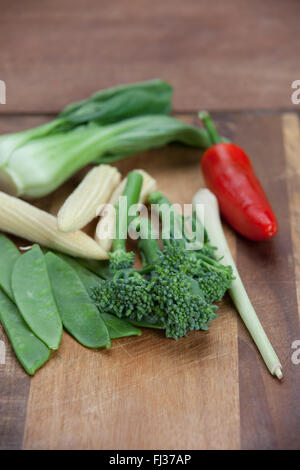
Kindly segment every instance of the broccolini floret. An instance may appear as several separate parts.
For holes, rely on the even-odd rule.
[[[152,269],[148,277],[151,287],[151,292],[154,305],[154,313],[159,323],[163,325],[166,330],[166,336],[172,338],[177,339],[184,336],[191,330],[208,329],[208,324],[212,319],[216,317],[215,312],[217,308],[207,302],[199,286],[198,282],[184,272],[177,269],[176,264],[176,258],[177,254],[175,249],[173,258],[171,253],[164,250],[160,250],[157,240],[153,239],[148,239],[142,236],[138,243],[139,248],[143,261],[144,269],[151,265]],[[150,222],[142,220],[140,230],[141,234]],[[151,234],[151,225],[147,232]]]
[[[209,321],[216,317],[215,313],[216,307],[207,303],[202,295],[201,291],[193,286],[193,281],[187,276],[177,273],[169,272],[166,267],[157,267],[150,281],[156,316],[159,322],[163,325],[166,330],[166,336],[170,338],[177,339],[186,335],[188,331],[197,330],[207,330]]]
[[[125,318],[137,321],[141,321],[145,315],[151,316],[153,311],[153,303],[151,290],[151,286],[147,280],[140,274],[132,269],[121,271],[114,276],[111,280],[102,281],[97,288],[95,288],[92,296],[100,311],[104,313],[109,313],[121,318]]]
[[[225,266],[208,256],[201,250],[198,251],[186,250],[182,242],[175,240],[164,240],[164,258],[170,268],[176,272],[184,273],[197,281],[206,301],[210,303],[220,301],[230,286],[233,278],[232,273],[232,268],[229,266]]]
[[[187,250],[184,239],[174,238],[163,240],[163,251],[159,246],[158,240],[149,236],[153,231],[150,221],[146,219],[139,219],[138,227],[140,232],[138,246],[143,262],[143,269],[140,273],[132,268],[133,259],[131,253],[126,253],[124,240],[115,240],[113,246],[114,251],[110,256],[110,267],[114,274],[112,279],[101,282],[98,288],[94,290],[93,297],[100,311],[108,313],[150,326],[155,325],[165,329],[167,337],[177,339],[184,336],[191,330],[207,330],[209,322],[216,317],[215,312],[218,308],[212,303],[221,299],[231,283],[232,277],[231,267],[221,265],[218,261],[214,259],[213,250],[206,238],[204,246],[201,250]],[[175,214],[171,228],[171,236],[175,234],[175,223],[178,235],[178,227],[177,223],[182,216]],[[128,229],[128,216],[119,218]],[[137,187],[139,181],[133,176],[130,184]]]
[[[210,303],[220,301],[223,297],[226,291],[230,288],[233,278],[232,270],[231,266],[225,266],[215,259],[214,253],[214,249],[210,244],[206,231],[204,229],[204,242],[201,249],[195,250],[187,249],[186,244],[188,240],[185,237],[184,227],[185,221],[183,215],[174,213],[170,229],[170,240],[163,240],[164,250],[164,258],[170,268],[176,272],[181,272],[191,277],[197,281],[206,301]],[[163,195],[159,191],[155,191],[149,195],[149,202],[157,205],[161,216],[161,208],[163,204],[171,207],[171,202]],[[195,218],[197,214],[193,214],[192,225],[196,226]],[[178,236],[182,237],[176,239]]]

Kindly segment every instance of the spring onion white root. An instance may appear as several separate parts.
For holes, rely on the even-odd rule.
[[[61,251],[72,256],[99,260],[108,258],[107,253],[90,237],[82,231],[78,231],[70,233],[60,232],[57,227],[57,218],[50,214],[37,208],[22,200],[6,194],[0,191],[0,231],[9,233],[50,248]]]
[[[207,231],[211,244],[217,247],[216,254],[223,264],[232,266],[233,272],[235,279],[229,292],[232,299],[241,317],[252,337],[260,352],[269,371],[279,379],[283,377],[281,364],[259,320],[246,291],[232,256],[224,234],[220,218],[218,204],[217,200],[213,193],[207,189],[202,189],[194,195],[193,205],[197,215]],[[204,212],[200,207],[204,208]]]
[[[107,252],[109,252],[111,248],[113,239],[115,234],[115,227],[116,223],[115,216],[115,211],[111,209],[118,202],[119,198],[122,194],[127,182],[127,177],[117,186],[109,201],[109,207],[105,208],[103,214],[98,223],[95,234],[95,239],[99,245]],[[145,170],[140,169],[135,171],[139,172],[143,177],[143,183],[140,196],[139,203],[144,204],[147,199],[149,194],[157,188],[157,184],[155,179],[148,174]]]
[[[60,209],[57,217],[59,230],[65,232],[72,232],[80,229],[87,225],[92,220],[96,217],[100,205],[106,203],[109,199],[112,193],[121,180],[121,176],[116,168],[108,165],[99,165],[88,172],[77,188],[73,192],[66,200]]]

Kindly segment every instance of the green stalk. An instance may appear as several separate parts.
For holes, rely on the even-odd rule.
[[[207,111],[202,111],[198,113],[199,120],[200,119],[201,119],[208,133],[213,144],[215,144],[223,142],[223,140],[219,134],[212,119],[210,115]]]
[[[148,203],[155,206],[158,211],[160,218],[163,222],[164,214],[164,206],[167,210],[166,213],[169,214],[170,220],[170,225],[165,227],[166,230],[170,230],[170,235],[172,238],[181,239],[184,234],[184,230],[185,222],[184,216],[172,208],[172,204],[163,194],[158,191],[153,191],[148,198]],[[164,227],[161,229],[164,230]]]
[[[131,206],[138,203],[142,186],[143,180],[142,174],[137,172],[133,171],[127,174],[127,182],[123,192],[122,196],[126,198],[127,204],[127,211],[123,211],[119,201],[116,205],[116,236],[113,242],[112,249],[114,251],[120,250],[126,252],[127,231],[130,223],[134,216],[129,216],[129,210]]]
[[[216,197],[207,189],[202,189],[194,196],[193,203],[196,212],[207,231],[211,244],[217,247],[216,251],[216,255],[221,258],[222,265],[231,265],[235,279],[233,280],[231,289],[229,289],[229,293],[241,317],[253,339],[263,358],[265,363],[272,375],[275,375],[279,380],[283,377],[281,364],[264,330],[249,298],[233,259],[223,231],[219,213],[218,203]],[[197,212],[197,205],[204,205],[205,209],[204,217],[202,221],[203,211]]]
[[[158,191],[152,191],[148,197],[148,203],[155,206],[158,211],[163,226],[162,229],[164,235],[164,227],[165,225],[166,237],[164,239],[166,244],[169,236],[179,242],[184,243],[191,243],[195,242],[196,237],[187,236],[188,229],[187,228],[187,220],[184,215],[179,213],[175,208],[172,208],[172,202],[166,198],[163,194]],[[190,221],[191,225],[192,233],[195,233],[196,228],[199,228],[199,221],[196,222],[194,214]],[[164,219],[164,206],[167,210],[166,212],[167,214],[169,209],[170,218],[170,226],[166,225],[166,221]],[[203,231],[203,240],[204,244],[208,243],[206,230],[201,227]],[[202,252],[199,256],[203,257]]]
[[[152,225],[150,220],[146,219],[141,219],[139,226],[140,237],[138,241],[138,246],[139,252],[141,256],[143,264],[143,269],[146,270],[148,266],[150,266],[155,263],[156,263],[159,258],[159,253],[160,249],[158,239],[154,238],[151,238],[152,229]]]
[[[151,278],[151,273],[153,269],[153,265],[158,261],[160,248],[157,238],[152,238],[151,235],[153,232],[153,228],[150,219],[140,219],[139,226],[138,224],[140,236],[138,242],[138,248],[140,255],[142,259],[143,267],[143,274],[148,273]],[[129,320],[136,326],[145,327],[157,329],[164,329],[163,325],[159,324],[157,318],[145,317],[144,316],[143,321],[138,322]]]
[[[129,225],[131,221],[136,215],[129,215],[129,210],[131,206],[138,203],[139,201],[143,180],[141,173],[133,171],[127,175],[127,182],[121,198],[119,200],[115,207],[116,211],[116,234],[112,246],[112,251],[110,254],[110,270],[116,275],[122,274],[123,270],[131,270],[134,263],[134,252],[127,252],[126,249],[127,234]]]

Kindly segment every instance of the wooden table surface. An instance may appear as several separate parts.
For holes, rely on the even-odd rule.
[[[7,103],[0,106],[0,133],[12,132],[31,127],[48,120],[68,102],[85,97],[95,90],[123,82],[131,82],[156,76],[169,80],[175,87],[174,114],[189,122],[195,122],[198,108],[211,109],[221,132],[244,147],[249,154],[278,217],[280,233],[268,243],[254,243],[239,237],[226,227],[226,232],[239,269],[254,305],[283,365],[284,379],[281,383],[270,376],[228,297],[220,305],[219,318],[212,323],[209,332],[195,332],[177,342],[165,339],[161,332],[144,330],[141,337],[115,340],[110,351],[93,351],[83,348],[65,333],[60,349],[33,378],[29,378],[17,362],[2,328],[0,338],[6,345],[6,365],[0,365],[0,449],[293,449],[300,448],[300,366],[292,363],[293,342],[300,339],[299,319],[300,283],[299,171],[300,139],[299,106],[291,104],[291,82],[300,78],[299,62],[300,44],[298,38],[300,6],[298,0],[231,0],[210,2],[206,0],[153,0],[150,5],[147,0],[107,1],[52,0],[17,2],[0,0],[0,74],[7,87]],[[199,167],[200,151],[173,145],[167,148],[148,152],[117,164],[123,173],[141,166],[157,177],[159,186],[174,202],[188,203],[202,183]],[[52,195],[38,202],[40,206],[54,213],[77,181],[75,177]]]

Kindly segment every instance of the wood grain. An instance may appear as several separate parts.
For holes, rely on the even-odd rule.
[[[29,394],[30,384],[30,378],[19,364],[15,357],[14,353],[1,325],[0,326],[0,340],[5,344],[5,364],[0,364],[0,450],[12,449],[13,450],[22,448],[26,416],[27,402]]]
[[[32,381],[28,411],[24,448],[29,449],[139,449],[239,448],[239,436],[237,368],[236,321],[229,307],[225,307],[210,334],[193,334],[186,340],[175,343],[163,339],[161,333],[147,332],[140,338],[115,341],[111,351],[92,352],[83,349],[65,334],[60,352]]]
[[[170,81],[175,87],[175,108],[180,111],[197,110],[201,108],[224,110],[291,107],[291,82],[300,77],[298,59],[300,54],[299,29],[300,3],[296,0],[232,0],[212,2],[208,0],[153,0],[150,7],[148,0],[84,0],[28,0],[24,3],[1,0],[0,31],[0,79],[5,80],[7,87],[7,104],[1,107],[1,112],[41,113],[56,112],[71,101],[82,99],[96,90],[121,83],[159,77]]]
[[[284,117],[283,125],[280,116],[230,113],[218,118],[217,122],[220,130],[245,148],[252,158],[257,172],[278,215],[280,232],[271,243],[254,244],[240,238],[227,229],[228,238],[247,288],[259,315],[283,363],[285,377],[281,384],[270,376],[228,298],[221,305],[219,318],[213,322],[209,333],[195,333],[177,342],[164,339],[161,332],[145,331],[142,337],[117,340],[110,351],[91,351],[81,347],[65,332],[60,350],[52,355],[51,361],[30,380],[25,374],[10,351],[7,366],[0,366],[1,391],[0,396],[0,448],[21,448],[25,426],[24,449],[144,449],[149,448],[192,449],[254,449],[299,448],[299,371],[291,362],[291,341],[300,338],[295,276],[297,280],[298,219],[297,206],[299,186],[297,180],[297,116]],[[175,145],[160,150],[150,151],[117,164],[123,173],[131,169],[143,167],[157,177],[161,189],[175,202],[189,203],[194,193],[202,183],[199,167],[200,151]],[[81,176],[76,175],[50,197],[39,200],[38,205],[54,213]],[[39,118],[19,117],[0,118],[0,132],[8,132],[38,124]],[[181,116],[185,121],[194,122],[195,115]],[[284,131],[286,158],[284,154],[282,131]]]
[[[91,351],[81,347],[65,332],[60,350],[53,354],[49,363],[30,380],[18,363],[1,327],[0,338],[6,344],[6,365],[0,365],[0,449],[164,449],[261,449],[300,448],[299,367],[291,362],[292,342],[300,339],[299,322],[300,289],[299,170],[300,138],[299,119],[294,112],[280,116],[243,113],[217,113],[219,130],[247,150],[278,216],[280,231],[271,243],[254,244],[225,230],[250,296],[284,366],[284,379],[281,384],[269,375],[253,343],[228,298],[222,302],[219,316],[208,333],[195,333],[177,342],[164,339],[161,332],[145,331],[142,337],[117,340],[110,351]],[[182,119],[195,122],[193,111],[203,108],[221,111],[291,108],[291,82],[299,77],[300,43],[298,39],[300,4],[297,0],[245,0],[209,1],[153,0],[150,8],[147,0],[84,0],[53,0],[18,2],[0,0],[0,79],[6,81],[7,103],[0,106],[0,134],[32,127],[46,121],[68,103],[85,97],[96,90],[122,83],[158,77],[171,81],[175,88],[174,104]],[[165,149],[150,151],[118,164],[122,173],[141,166],[156,176],[162,189],[175,202],[188,203],[202,182],[199,170],[200,151],[173,145]],[[55,213],[66,196],[82,177],[79,173],[50,197],[36,201],[38,206]]]
[[[282,116],[282,121],[284,142],[284,146],[287,164],[286,178],[289,197],[290,209],[291,231],[293,246],[293,256],[295,271],[295,277],[297,292],[298,308],[300,305],[300,255],[298,247],[300,246],[300,228],[299,224],[300,210],[300,197],[299,193],[300,181],[299,167],[300,145],[300,132],[299,117],[294,113],[287,113]]]
[[[278,218],[279,231],[274,239],[266,243],[254,243],[237,236],[237,257],[239,270],[259,316],[283,364],[284,378],[282,384],[265,372],[265,367],[243,325],[239,324],[239,362],[241,433],[241,446],[245,449],[296,449],[300,447],[300,437],[299,433],[300,419],[299,401],[300,375],[291,361],[292,350],[291,346],[294,339],[300,338],[298,310],[294,272],[294,266],[287,184],[287,172],[282,139],[282,121],[280,116],[245,116],[236,123],[235,140],[247,150]],[[297,244],[294,249],[298,249]]]

